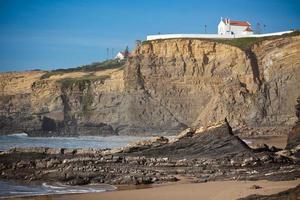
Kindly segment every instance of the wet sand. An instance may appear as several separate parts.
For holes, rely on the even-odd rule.
[[[287,181],[273,182],[262,180],[264,181],[221,181],[202,183],[177,184],[160,186],[151,188],[131,190],[125,190],[99,193],[77,194],[43,196],[27,198],[14,198],[14,200],[28,199],[39,200],[87,200],[129,200],[139,199],[148,200],[170,200],[168,199],[177,200],[194,200],[198,199],[213,200],[232,200],[247,196],[251,194],[264,194],[262,195],[274,194],[294,187],[300,184],[300,179],[292,181]],[[250,189],[253,184],[263,187],[260,189]]]

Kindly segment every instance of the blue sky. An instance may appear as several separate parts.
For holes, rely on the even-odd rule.
[[[212,0],[174,0],[170,1],[164,0],[0,0],[0,71],[28,70],[37,68],[48,70],[58,68],[76,67],[80,65],[103,60],[107,57],[106,48],[114,49],[115,53],[128,45],[132,50],[136,39],[144,40],[147,34],[164,33],[203,33],[205,23],[209,33],[216,33],[219,20],[221,16],[241,20],[247,20],[253,24],[259,22],[266,25],[266,32],[282,31],[300,27],[300,0],[228,0],[224,1]]]

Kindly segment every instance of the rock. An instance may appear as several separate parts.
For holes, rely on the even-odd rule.
[[[181,139],[187,137],[192,137],[194,135],[195,131],[194,131],[190,128],[188,128],[184,130],[178,134],[176,138],[178,139],[176,140]]]
[[[168,176],[166,177],[161,177],[161,181],[162,180],[169,182],[175,182],[180,180],[176,177],[174,176]]]
[[[253,185],[249,188],[252,189],[261,189],[262,187],[258,185]]]
[[[246,197],[238,199],[241,200],[281,200],[285,199],[292,200],[298,200],[300,195],[300,185],[296,186],[298,187],[293,188],[280,192],[276,194],[266,195],[250,195]]]
[[[121,151],[113,154],[102,154],[106,150],[88,149],[63,149],[64,153],[57,154],[58,151],[50,149],[48,153],[31,153],[36,151],[32,149],[22,149],[23,152],[12,150],[0,155],[0,178],[12,180],[21,180],[47,182],[61,182],[65,184],[77,185],[93,183],[120,184],[142,184],[161,183],[173,181],[178,181],[178,173],[190,180],[207,181],[230,180],[255,180],[266,179],[275,181],[284,180],[293,180],[300,177],[299,169],[300,163],[294,157],[297,147],[290,150],[283,150],[290,153],[291,157],[281,156],[285,152],[279,151],[274,153],[268,149],[264,151],[257,151],[250,148],[238,137],[234,135],[227,120],[204,127],[193,126],[194,134],[190,136],[182,137],[175,142],[170,142],[161,137],[156,138],[152,140],[139,142],[131,146],[137,148],[128,152]],[[66,153],[66,151],[76,153]]]
[[[36,168],[46,168],[47,166],[47,162],[43,160],[36,160],[35,162]]]
[[[160,136],[159,137],[155,137],[150,139],[151,140],[145,140],[139,141],[132,143],[129,144],[121,150],[124,150],[122,151],[128,153],[136,151],[140,151],[140,150],[154,147],[158,147],[162,145],[167,144],[169,142],[168,138]]]
[[[288,137],[286,149],[291,149],[296,148],[299,144],[300,146],[300,97],[298,97],[297,101],[296,110],[296,114],[298,118],[298,120],[290,132],[289,131]]]
[[[22,160],[16,164],[16,168],[26,168],[27,166],[27,169],[30,165],[30,161],[26,161]]]
[[[135,152],[131,152],[131,155],[143,156],[150,157],[154,157],[158,155],[164,157],[170,158],[175,157],[178,159],[191,158],[208,157],[226,157],[227,154],[231,156],[235,154],[246,153],[250,155],[252,154],[252,150],[239,138],[233,135],[231,128],[228,123],[223,121],[218,123],[217,125],[210,126],[206,129],[203,129],[200,133],[200,131],[192,137],[184,137],[174,143],[170,143],[155,147],[151,148],[140,149],[140,150]]]
[[[66,183],[66,184],[71,185],[85,185],[89,183],[90,182],[89,178],[85,178],[77,177],[76,178],[71,180],[67,182]]]
[[[245,158],[242,163],[241,166],[245,166],[253,164],[254,160],[254,158],[252,157],[248,157],[250,158]]]
[[[273,145],[270,149],[271,152],[277,152],[281,150],[283,150],[274,146]]]
[[[26,153],[37,153],[42,154],[47,152],[48,148],[42,147],[25,147],[27,148],[19,147],[15,147],[17,148],[13,148],[9,150],[9,152],[13,152]]]
[[[143,183],[141,184],[152,184],[153,182],[152,178],[150,177],[143,177],[141,182]]]
[[[253,148],[257,151],[269,151],[270,150],[268,145],[266,144],[258,144],[252,147]]]
[[[47,154],[55,154],[53,155],[58,154],[63,154],[64,150],[65,149],[59,148],[48,148],[46,151]]]
[[[56,159],[52,159],[46,163],[46,167],[49,168],[55,167],[56,166],[61,163],[61,161]]]
[[[280,150],[282,151],[277,151],[276,154],[277,155],[281,156],[290,157],[292,154],[290,150]]]

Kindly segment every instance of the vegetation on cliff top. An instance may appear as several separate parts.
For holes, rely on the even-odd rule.
[[[61,87],[65,89],[74,86],[78,86],[80,90],[81,89],[86,87],[85,86],[86,84],[90,85],[92,83],[90,82],[99,81],[105,81],[103,80],[107,79],[111,77],[108,75],[97,76],[93,75],[87,75],[77,78],[65,78],[58,81],[59,82],[61,83]]]
[[[46,73],[41,76],[41,79],[45,79],[55,75],[61,75],[65,73],[76,72],[92,72],[105,70],[109,69],[113,69],[122,68],[124,65],[126,61],[124,60],[118,61],[120,60],[109,60],[101,62],[96,62],[91,64],[80,66],[75,68],[59,69],[50,71]]]
[[[226,39],[215,39],[212,41],[218,41],[216,42],[227,44],[238,47],[239,48],[243,50],[245,50],[249,49],[254,45],[266,40],[278,39],[279,38],[290,37],[300,35],[300,31],[294,31],[294,32],[277,36],[272,36],[256,38],[248,37],[249,38],[244,38]]]

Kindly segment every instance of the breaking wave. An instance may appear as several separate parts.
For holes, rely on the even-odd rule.
[[[43,183],[40,185],[35,184],[35,185],[28,185],[17,183],[10,181],[1,181],[0,179],[0,198],[14,197],[35,196],[41,195],[60,194],[65,194],[84,193],[112,191],[118,189],[114,186],[106,184],[91,185],[77,186],[71,186],[65,185],[58,183]]]

